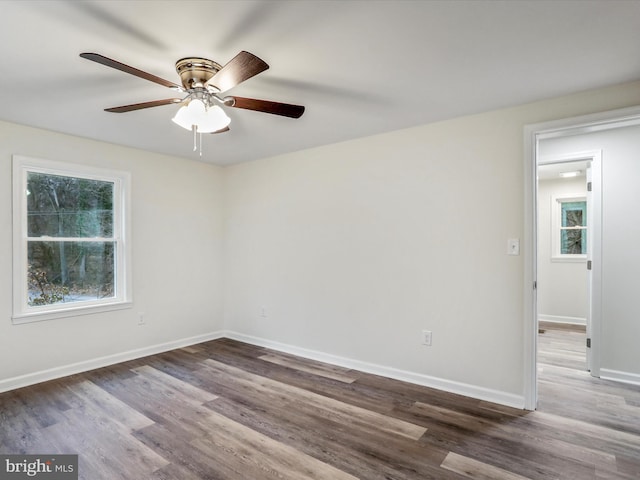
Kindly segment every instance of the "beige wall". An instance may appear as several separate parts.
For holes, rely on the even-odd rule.
[[[222,328],[221,240],[221,169],[210,165],[156,154],[7,123],[0,122],[0,291],[0,387],[11,385],[23,377],[50,369],[64,371],[70,365],[91,366],[96,359],[118,355],[217,331]],[[105,313],[80,316],[20,325],[12,325],[12,256],[11,197],[12,187],[11,160],[13,154],[111,168],[130,172],[132,177],[133,308]],[[138,312],[145,312],[146,326],[137,326]]]
[[[523,315],[524,256],[507,256],[507,239],[523,237],[523,126],[535,123],[640,104],[640,84],[636,83],[417,127],[234,166],[225,170],[225,319],[227,328],[253,341],[306,351],[314,357],[324,353],[347,364],[384,367],[379,371],[461,392],[514,404],[522,403],[524,326]],[[433,331],[433,347],[421,345],[421,330]],[[267,309],[267,317],[259,315],[263,306]]]

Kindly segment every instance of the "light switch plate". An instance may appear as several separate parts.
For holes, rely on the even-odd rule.
[[[507,254],[510,255],[514,255],[516,256],[520,254],[520,243],[519,239],[515,238],[510,238],[509,240],[508,238]]]

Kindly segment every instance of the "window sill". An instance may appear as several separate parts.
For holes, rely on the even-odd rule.
[[[587,255],[563,255],[561,256],[555,256],[551,257],[551,262],[558,263],[587,263]]]
[[[78,316],[95,314],[131,308],[133,307],[133,302],[129,301],[122,301],[122,302],[92,305],[75,306],[58,310],[51,310],[44,312],[31,312],[12,315],[12,322],[14,325],[30,323]]]

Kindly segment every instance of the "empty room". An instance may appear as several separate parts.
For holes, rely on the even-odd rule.
[[[96,0],[0,0],[0,410],[0,479],[117,480],[455,480],[640,479],[640,312],[636,288],[640,262],[636,207],[640,201],[640,1],[630,0],[334,0]]]

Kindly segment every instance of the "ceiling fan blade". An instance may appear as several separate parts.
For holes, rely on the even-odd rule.
[[[244,81],[268,69],[268,64],[255,55],[245,51],[241,51],[209,80],[207,83],[214,86],[222,92],[230,89]]]
[[[300,118],[305,110],[304,106],[290,104],[263,100],[262,100],[234,96],[230,97],[225,97],[225,104],[232,107],[246,109],[268,113],[293,118]],[[230,101],[232,98],[233,102]]]
[[[223,133],[228,131],[231,129],[227,126],[222,129],[212,132],[209,133],[214,134]]]
[[[170,99],[166,99],[133,104],[123,106],[108,108],[104,110],[108,112],[119,113],[128,112],[147,108],[165,105],[179,103],[184,100],[176,98],[172,98]]]
[[[183,89],[179,85],[138,69],[127,65],[117,61],[96,53],[81,53],[80,57],[96,62],[138,77],[161,85],[170,88],[181,91]]]

